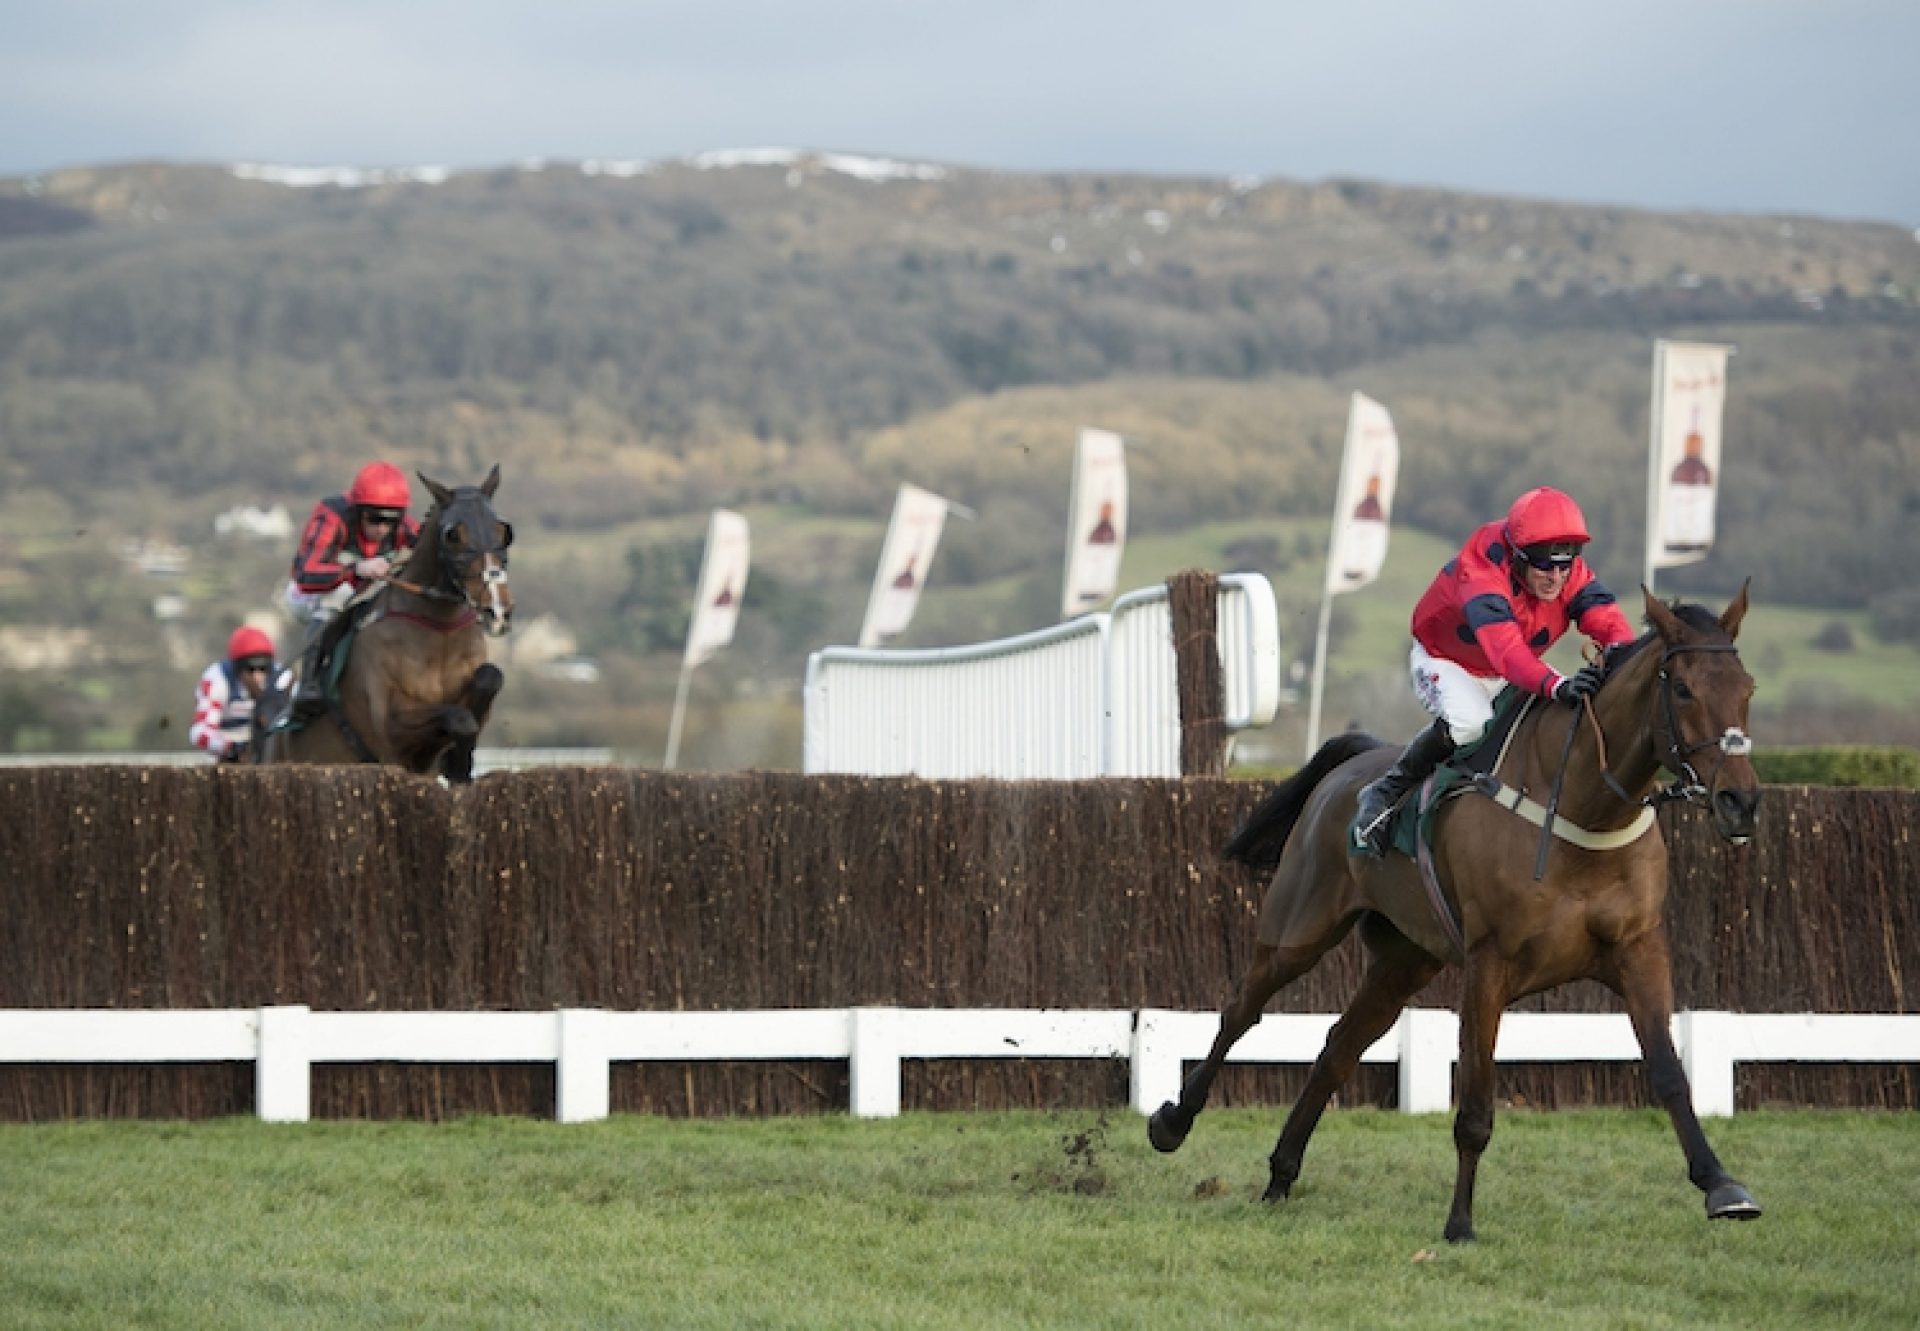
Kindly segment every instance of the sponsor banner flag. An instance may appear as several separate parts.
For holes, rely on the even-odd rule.
[[[1104,430],[1082,429],[1077,446],[1070,501],[1069,528],[1062,608],[1064,617],[1073,617],[1093,608],[1113,594],[1117,586],[1127,526],[1128,488],[1122,436]]]
[[[1655,346],[1653,418],[1648,514],[1648,568],[1683,566],[1705,557],[1714,541],[1717,490],[1721,472],[1723,415],[1726,395],[1726,368],[1730,348],[1720,345],[1658,341]]]
[[[861,647],[876,647],[904,631],[910,622],[940,539],[949,506],[945,498],[909,484],[899,486],[858,643]]]
[[[739,513],[717,508],[711,516],[684,662],[688,669],[702,664],[732,640],[747,582],[750,558],[748,521]]]
[[[1385,560],[1399,461],[1399,442],[1390,414],[1383,405],[1355,391],[1352,397],[1329,551],[1325,590],[1330,595],[1353,591],[1377,579]]]

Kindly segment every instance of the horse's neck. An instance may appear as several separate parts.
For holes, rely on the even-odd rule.
[[[1657,705],[1658,651],[1650,646],[1631,659],[1595,698],[1593,711],[1603,739],[1605,769],[1632,799],[1624,804],[1602,776],[1602,755],[1584,708],[1570,709],[1556,705],[1546,708],[1531,731],[1529,781],[1543,798],[1550,790],[1567,750],[1568,724],[1577,728],[1561,792],[1558,813],[1578,825],[1597,831],[1621,825],[1637,814],[1639,805],[1651,792],[1660,771],[1653,740],[1654,710]]]
[[[420,538],[414,546],[403,555],[404,562],[396,572],[402,579],[425,592],[441,589],[440,555],[437,536],[438,524],[432,520],[438,511],[430,511],[427,520],[423,520]],[[439,620],[452,619],[465,607],[459,602],[421,594],[399,586],[392,586],[389,590],[391,608],[419,618]]]

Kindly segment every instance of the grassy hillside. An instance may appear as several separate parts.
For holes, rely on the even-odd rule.
[[[1349,392],[1361,389],[1391,407],[1405,448],[1392,563],[1382,584],[1339,602],[1327,717],[1396,732],[1414,722],[1398,679],[1406,609],[1447,547],[1529,485],[1557,483],[1581,497],[1603,574],[1623,593],[1638,581],[1651,339],[1666,336],[1734,343],[1719,547],[1704,565],[1663,575],[1662,590],[1720,595],[1754,575],[1763,705],[1826,738],[1870,738],[1911,725],[1920,596],[1888,573],[1920,521],[1920,249],[1900,228],[1802,219],[1660,214],[1361,185],[950,171],[877,182],[801,157],[722,171],[679,162],[625,177],[566,168],[465,173],[444,182],[301,190],[211,167],[98,168],[0,184],[0,572],[0,747],[179,742],[193,676],[242,613],[270,610],[290,550],[212,534],[214,516],[239,502],[305,509],[373,455],[462,481],[501,461],[523,623],[539,618],[603,667],[598,685],[542,679],[520,658],[497,715],[501,738],[659,750],[677,657],[667,646],[709,506],[741,507],[754,521],[756,569],[738,643],[698,677],[687,751],[692,762],[796,763],[794,693],[807,650],[854,636],[894,485],[909,479],[975,508],[978,521],[951,523],[910,643],[963,642],[1035,628],[1055,615],[1072,440],[1084,424],[1125,434],[1135,501],[1127,586],[1193,565],[1261,567],[1281,590],[1289,654],[1310,649],[1319,561]],[[130,571],[129,539],[184,548],[190,571],[155,578]],[[65,667],[26,668],[21,644],[78,632]],[[156,633],[158,597],[180,598]]]

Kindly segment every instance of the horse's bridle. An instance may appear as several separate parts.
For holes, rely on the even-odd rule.
[[[1653,804],[1682,800],[1691,803],[1703,803],[1721,766],[1729,758],[1750,755],[1753,747],[1751,740],[1740,727],[1727,727],[1720,735],[1683,747],[1673,696],[1673,682],[1667,665],[1675,656],[1688,652],[1734,653],[1738,650],[1733,643],[1711,644],[1704,643],[1669,646],[1663,652],[1656,675],[1660,684],[1667,735],[1666,750],[1659,763],[1677,776],[1675,782],[1652,793],[1647,802]],[[1720,754],[1704,781],[1691,762],[1694,755],[1707,748],[1717,748]]]
[[[1666,732],[1665,753],[1660,755],[1656,738],[1656,764],[1675,774],[1675,781],[1650,793],[1641,803],[1656,807],[1665,802],[1682,801],[1699,804],[1705,800],[1720,766],[1727,758],[1750,755],[1753,746],[1750,738],[1738,727],[1729,727],[1719,736],[1682,747],[1673,694],[1673,682],[1667,665],[1675,656],[1687,652],[1736,652],[1735,644],[1682,644],[1664,648],[1657,670]],[[1594,737],[1602,780],[1622,804],[1636,803],[1612,772],[1607,762],[1605,742],[1590,698],[1582,701]],[[1718,748],[1721,755],[1704,781],[1691,761],[1694,754],[1708,748]],[[1569,732],[1567,753],[1562,757],[1562,770],[1571,752],[1573,733]]]
[[[507,540],[499,544],[467,550],[456,554],[446,551],[445,529],[448,524],[443,523],[436,541],[438,582],[424,585],[393,577],[386,579],[389,584],[427,599],[464,606],[477,613],[482,609],[467,590],[469,573],[474,561],[491,556],[497,557],[497,562],[482,571],[482,582],[489,586],[507,581],[507,548],[511,541],[511,525],[502,523],[508,534]]]

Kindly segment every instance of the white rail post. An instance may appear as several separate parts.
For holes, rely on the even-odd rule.
[[[1451,1108],[1454,1058],[1458,1051],[1459,1031],[1458,1017],[1449,1010],[1407,1008],[1399,1019],[1398,1099],[1401,1113],[1445,1113]]]
[[[1150,1116],[1164,1103],[1177,1098],[1182,1074],[1182,1060],[1177,1046],[1166,1029],[1163,1019],[1167,1014],[1160,1010],[1142,1009],[1136,1013],[1130,1067],[1130,1097],[1133,1108],[1139,1113]]]
[[[853,1008],[849,1012],[850,1032],[850,1111],[854,1117],[890,1118],[899,1116],[901,1065],[898,1010],[889,1008]]]
[[[256,1058],[256,1116],[268,1122],[308,1122],[311,1115],[311,1052],[309,1040],[309,1007],[302,1005],[260,1007],[257,1011],[258,1048]]]
[[[557,1012],[556,1117],[562,1124],[605,1120],[610,1114],[610,1064],[607,1013],[596,1009],[562,1009]]]
[[[1675,1016],[1674,1027],[1680,1059],[1689,1083],[1694,1110],[1699,1117],[1731,1117],[1735,1111],[1734,1043],[1737,1021],[1734,1014],[1722,1011],[1683,1011]]]

